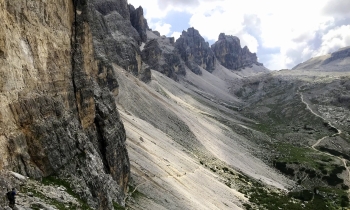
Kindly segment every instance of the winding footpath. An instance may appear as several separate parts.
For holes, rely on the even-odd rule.
[[[311,146],[312,149],[319,152],[329,156],[337,158],[340,160],[341,160],[345,167],[348,174],[348,180],[350,183],[350,170],[346,163],[347,162],[346,159],[330,154],[326,152],[321,151],[315,148],[321,143],[321,142],[329,136],[325,136],[318,140],[317,141],[317,142]],[[300,88],[302,87],[299,87],[297,91],[298,94],[300,95],[302,103],[304,103],[309,111],[316,116],[322,119],[326,122],[328,122],[329,126],[338,131],[337,132],[337,133],[332,135],[332,136],[339,135],[343,132],[337,128],[329,122],[323,117],[318,114],[312,110],[310,106],[304,99],[302,92],[300,92]],[[347,192],[350,193],[350,190]]]

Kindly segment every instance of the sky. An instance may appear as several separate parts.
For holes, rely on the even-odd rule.
[[[178,38],[183,30],[193,27],[198,30],[205,40],[212,44],[217,40],[220,33],[237,36],[240,40],[242,47],[247,46],[251,52],[256,52],[259,60],[266,67],[272,70],[290,68],[313,57],[333,52],[342,47],[350,46],[350,0],[243,0],[140,0],[128,0],[129,3],[137,7],[141,5],[150,28],[159,31],[161,35],[172,36]]]

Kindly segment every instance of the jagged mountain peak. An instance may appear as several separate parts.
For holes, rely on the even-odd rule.
[[[224,40],[228,40],[236,42],[240,45],[240,39],[236,36],[231,35],[227,35],[224,33],[220,33],[219,36],[218,41]]]
[[[147,21],[144,17],[144,14],[143,9],[140,5],[136,10],[135,7],[133,5],[129,4],[128,7],[129,7],[130,19],[132,26],[136,29],[139,34],[142,41],[142,42],[146,42],[147,40],[147,35],[146,30],[149,30],[149,27]]]
[[[211,72],[214,70],[216,61],[214,54],[210,48],[208,42],[206,42],[204,38],[200,35],[199,31],[192,27],[187,29],[187,31],[183,31],[181,36],[176,40],[175,45],[176,49],[180,52],[181,57],[185,62],[187,67],[192,71],[197,74],[201,74],[201,70],[197,67],[199,66],[208,71]]]
[[[219,36],[218,41],[214,43],[211,47],[216,57],[221,64],[227,68],[233,70],[238,70],[242,68],[252,66],[252,64],[261,65],[263,65],[257,61],[257,58],[256,53],[251,53],[246,45],[243,49],[242,47],[241,49],[240,40],[238,37],[230,35],[225,35],[225,33],[221,33]]]

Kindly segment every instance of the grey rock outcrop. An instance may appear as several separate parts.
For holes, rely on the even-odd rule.
[[[141,6],[136,9],[135,9],[133,5],[129,4],[130,20],[132,25],[138,32],[140,36],[142,42],[146,42],[147,40],[147,30],[149,30],[148,24],[146,19],[144,17],[143,9]]]
[[[137,76],[141,67],[141,59],[139,47],[140,36],[131,24],[127,0],[49,1],[45,3],[38,1],[14,1],[6,0],[4,4],[0,4],[0,13],[6,14],[0,24],[0,67],[0,135],[1,149],[0,170],[11,170],[30,177],[39,179],[54,174],[70,183],[73,191],[86,201],[93,209],[113,209],[113,202],[124,206],[124,197],[127,187],[130,169],[128,156],[125,145],[125,131],[117,110],[114,97],[118,94],[119,88],[113,65],[119,65]]]
[[[210,72],[214,71],[216,60],[214,54],[209,46],[209,43],[204,41],[204,39],[197,30],[193,28],[189,28],[187,31],[183,31],[181,37],[176,40],[175,45],[176,49],[178,50],[180,54],[182,59],[186,62],[187,67],[197,74],[201,74],[201,72],[197,65],[198,65]]]
[[[95,54],[104,60],[108,60],[114,62],[135,75],[138,75],[138,73],[141,68],[141,61],[139,45],[141,44],[141,40],[139,32],[131,25],[129,8],[126,0],[91,0],[86,4],[91,7],[91,11],[88,13],[91,25],[91,31],[94,35],[94,39],[93,41],[95,49]]]
[[[173,45],[175,39],[164,37],[157,37],[153,34],[153,39],[151,39],[146,43],[142,52],[142,59],[150,68],[158,71],[175,80],[178,80],[178,75],[184,75],[186,74],[184,62],[181,59],[179,54]],[[149,31],[150,34],[154,32]]]
[[[239,37],[228,35],[223,34],[225,33],[221,33],[217,42],[214,43],[211,47],[216,57],[221,64],[225,67],[232,70],[238,70],[238,69],[250,66],[253,64],[259,65],[263,65],[261,63],[257,62],[257,57],[255,53],[251,53],[247,47],[245,46],[242,50],[240,43]]]

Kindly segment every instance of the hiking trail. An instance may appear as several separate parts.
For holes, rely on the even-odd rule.
[[[300,86],[297,91],[298,94],[300,95],[302,103],[303,103],[307,106],[306,107],[311,113],[327,122],[329,126],[338,131],[337,132],[337,133],[332,135],[332,136],[339,135],[343,132],[342,131],[334,126],[334,125],[323,117],[318,114],[312,110],[309,104],[304,100],[304,96],[302,92],[300,92],[301,86]],[[321,143],[321,142],[329,136],[325,136],[318,140],[317,141],[317,142],[311,146],[312,149],[326,155],[337,158],[342,161],[346,170],[348,174],[348,180],[350,183],[350,170],[346,163],[347,162],[344,158],[336,156],[326,152],[321,151],[315,148]],[[350,193],[350,190],[348,190],[348,193]]]

